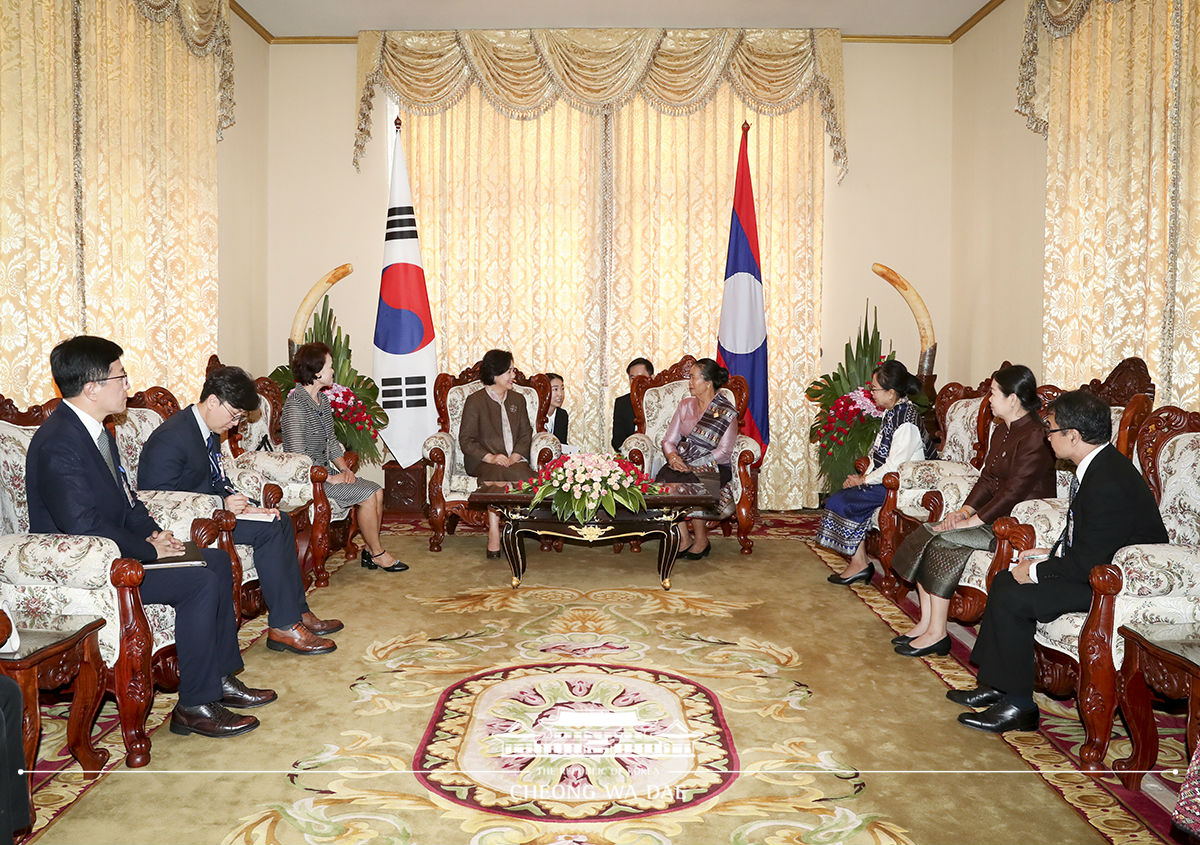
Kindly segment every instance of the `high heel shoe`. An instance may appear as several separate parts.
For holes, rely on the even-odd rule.
[[[832,574],[827,578],[828,582],[836,585],[847,586],[860,582],[869,583],[872,579],[874,575],[874,567],[872,563],[868,563],[867,567],[859,572],[844,578],[837,574]]]
[[[379,568],[379,565],[374,562],[373,556],[365,547],[361,552],[361,567],[374,570]]]
[[[708,543],[704,549],[700,552],[688,551],[679,553],[676,557],[689,560],[699,560],[708,556],[711,550],[711,543]]]
[[[948,634],[940,640],[928,646],[922,647],[914,647],[910,644],[896,645],[895,652],[903,656],[916,657],[921,657],[929,655],[945,656],[949,654],[951,649],[951,639]]]
[[[486,552],[486,559],[497,559],[501,558],[503,553],[502,550],[494,550],[488,549]]]

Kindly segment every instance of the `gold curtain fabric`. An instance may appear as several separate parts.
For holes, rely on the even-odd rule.
[[[496,109],[514,119],[531,119],[561,99],[589,113],[610,113],[639,96],[667,114],[688,114],[704,107],[727,81],[744,105],[758,113],[780,114],[817,97],[840,179],[846,168],[840,32],[829,30],[758,30],[566,29],[558,30],[395,32],[364,31],[359,34],[358,70],[360,98],[354,158],[356,166],[369,139],[375,87],[383,86],[395,102],[410,113],[433,114],[453,106],[473,83]]]
[[[81,322],[82,301],[76,266],[72,99],[72,0],[8,0],[0,5],[0,173],[0,392],[23,406],[53,395],[48,356],[53,343],[76,332]]]
[[[1022,82],[1037,86],[1018,93],[1031,126],[1048,134],[1044,309],[1044,378],[1057,384],[1078,384],[1103,374],[1124,356],[1143,356],[1159,389],[1157,402],[1200,408],[1200,194],[1194,189],[1200,164],[1195,103],[1200,93],[1198,0],[1139,0],[1135,2],[1093,2],[1070,34],[1057,38],[1041,24],[1045,0],[1030,3]]]
[[[138,3],[122,0],[8,0],[0,5],[0,273],[0,392],[23,406],[54,394],[48,363],[49,350],[63,338],[83,332],[109,336],[125,347],[127,368],[135,385],[165,384],[185,399],[200,389],[206,358],[216,346],[217,187],[216,156],[220,63],[215,54],[196,55],[195,45],[215,44],[225,19],[212,23],[213,8],[224,14],[225,1]],[[182,28],[158,23],[174,13],[194,34],[181,39]]]
[[[590,451],[610,449],[612,400],[629,389],[624,369],[630,358],[644,355],[663,368],[686,354],[714,356],[732,205],[734,172],[742,120],[751,120],[750,145],[770,339],[770,375],[772,439],[759,483],[763,508],[792,508],[816,504],[817,472],[807,434],[813,410],[802,394],[819,367],[824,146],[818,102],[778,115],[749,114],[729,86],[723,86],[697,114],[667,116],[639,97],[611,117],[593,117],[560,100],[532,120],[515,121],[496,110],[478,86],[469,86],[455,107],[436,114],[403,114],[405,142],[442,369],[458,372],[495,346],[512,349],[518,367],[527,373],[552,370],[565,376],[572,443]]]

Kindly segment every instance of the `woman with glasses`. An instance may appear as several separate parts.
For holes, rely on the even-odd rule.
[[[471,394],[464,403],[459,433],[459,445],[462,451],[466,473],[475,476],[482,482],[509,482],[531,479],[535,474],[529,462],[533,433],[525,397],[519,392],[512,389],[516,374],[511,352],[494,349],[488,351],[481,360],[479,376],[484,388]],[[499,516],[489,509],[487,558],[501,557]]]
[[[871,581],[875,568],[868,559],[863,541],[869,528],[872,515],[884,503],[886,491],[882,484],[883,476],[908,461],[925,459],[920,413],[909,399],[921,392],[921,382],[899,361],[887,360],[874,370],[869,388],[873,399],[886,413],[869,454],[871,465],[867,473],[848,475],[841,489],[826,501],[817,540],[818,544],[850,557],[849,563],[842,574],[828,576],[829,583],[840,585]]]
[[[904,656],[948,655],[951,643],[946,630],[950,601],[973,551],[995,549],[994,520],[1008,515],[1018,502],[1055,495],[1054,457],[1038,412],[1041,406],[1035,376],[1027,366],[1013,365],[994,372],[989,401],[996,422],[980,476],[962,506],[934,525],[924,524],[910,534],[898,548],[891,567],[904,581],[917,584],[922,617],[908,633],[893,639],[896,652]]]
[[[300,346],[293,357],[292,368],[297,384],[285,400],[281,420],[284,451],[308,454],[315,465],[325,467],[330,474],[325,484],[325,491],[329,499],[344,508],[356,507],[357,522],[365,544],[360,558],[364,568],[398,572],[408,569],[407,564],[398,561],[383,548],[379,533],[383,507],[381,486],[372,481],[357,477],[344,458],[344,448],[336,438],[330,401],[323,391],[333,384],[333,368],[331,350],[325,343],[315,342]]]

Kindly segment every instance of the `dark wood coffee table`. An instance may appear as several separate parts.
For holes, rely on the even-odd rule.
[[[657,560],[660,582],[664,589],[670,590],[670,576],[679,548],[679,535],[674,525],[693,511],[715,508],[719,497],[719,486],[714,479],[712,483],[706,482],[667,484],[664,492],[646,496],[646,509],[635,513],[619,506],[613,517],[601,508],[592,520],[582,524],[574,520],[563,521],[556,516],[547,501],[530,509],[533,493],[509,491],[504,483],[482,483],[469,498],[469,506],[494,509],[503,520],[501,545],[512,571],[511,587],[518,587],[526,569],[525,538],[529,536],[596,543],[613,543],[637,539],[661,539]]]
[[[1158,762],[1159,738],[1152,710],[1152,689],[1170,698],[1188,699],[1186,738],[1187,755],[1189,760],[1200,737],[1200,624],[1157,623],[1122,626],[1117,631],[1125,639],[1125,655],[1118,677],[1119,703],[1129,729],[1132,746],[1130,756],[1115,761],[1113,767],[1127,788],[1138,790],[1144,774]]]

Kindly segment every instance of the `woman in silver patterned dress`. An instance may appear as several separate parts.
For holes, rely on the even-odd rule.
[[[344,458],[344,448],[335,436],[331,404],[323,389],[333,385],[333,369],[331,351],[326,344],[317,342],[300,345],[293,358],[292,368],[297,384],[285,401],[281,418],[284,450],[308,455],[315,465],[325,467],[330,473],[324,487],[329,500],[345,508],[356,507],[358,525],[365,544],[361,557],[362,567],[393,572],[404,571],[408,566],[392,557],[382,546],[379,532],[382,513],[382,488],[373,481],[356,477]]]

